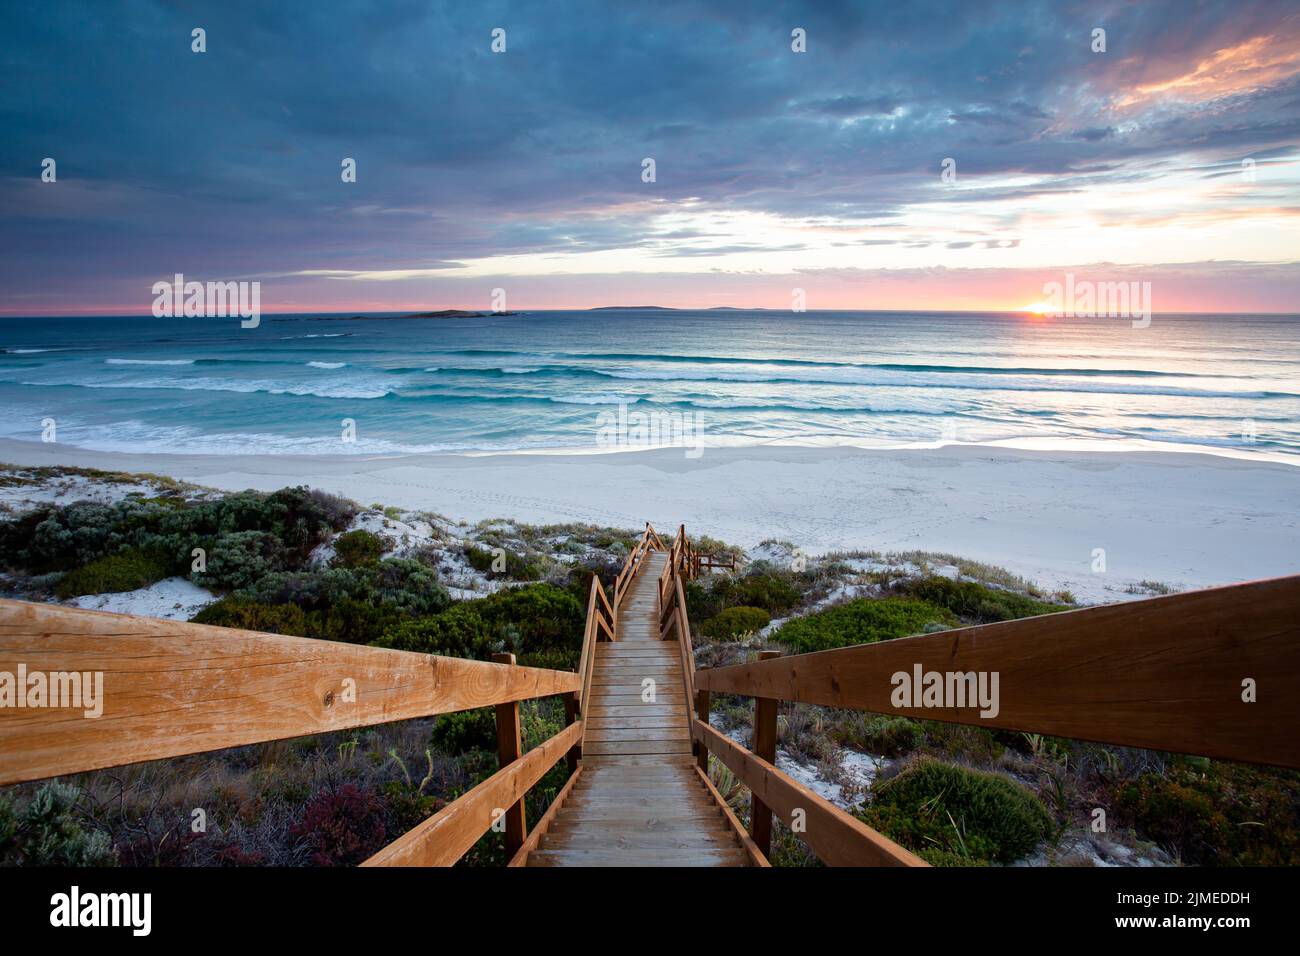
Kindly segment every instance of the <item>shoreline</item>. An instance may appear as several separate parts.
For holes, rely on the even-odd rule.
[[[1300,472],[1291,464],[1180,451],[1041,450],[991,445],[947,445],[934,448],[876,449],[768,445],[708,447],[700,458],[687,459],[680,448],[601,454],[530,453],[333,456],[130,454],[0,438],[0,462],[24,466],[72,466],[124,472],[147,472],[224,490],[271,490],[302,483],[359,501],[432,511],[463,522],[502,518],[536,524],[576,522],[635,528],[647,521],[668,529],[684,522],[689,531],[750,548],[767,539],[788,540],[811,555],[843,550],[942,552],[1003,567],[1047,590],[1068,590],[1089,604],[1135,597],[1125,589],[1144,580],[1187,589],[1300,572]],[[1106,571],[1092,571],[1097,548],[1105,550]]]

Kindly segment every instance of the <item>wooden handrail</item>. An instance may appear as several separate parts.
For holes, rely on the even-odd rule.
[[[0,602],[0,671],[32,675],[85,674],[91,690],[100,674],[102,717],[86,717],[89,707],[0,707],[0,785],[137,762],[432,715],[576,691],[582,686],[578,674],[80,609],[4,600]]]
[[[612,641],[616,640],[615,627],[605,619],[604,613],[598,603],[598,598],[604,602],[604,607],[609,607],[609,602],[605,595],[598,576],[592,574],[584,631],[584,637],[579,664],[579,708],[585,714],[589,691],[591,674],[594,668],[595,645],[600,641],[600,630],[604,630],[608,640]],[[613,619],[612,609],[609,616]]]
[[[570,775],[534,828],[528,835],[523,844],[507,863],[508,868],[526,867],[528,855],[539,847],[542,837],[549,831],[565,801],[573,790],[583,771],[583,767],[580,763]]]
[[[700,671],[695,674],[695,687],[714,693],[731,693],[1080,739],[1125,746],[1300,768],[1300,575],[1079,610]],[[895,704],[895,690],[916,683],[917,673],[998,675],[998,712],[981,716],[981,706],[924,707]]]
[[[579,721],[572,724],[508,765],[365,861],[362,866],[450,866],[460,859],[488,830],[500,815],[499,811],[516,803],[563,757],[568,749],[581,738],[583,723]]]
[[[614,608],[604,590],[603,586],[599,586],[599,579],[593,575],[596,586],[595,590],[600,599],[602,605],[612,625],[616,625],[616,616]]]
[[[692,720],[692,738],[719,758],[756,797],[798,835],[828,866],[896,866],[925,867],[929,864],[831,803],[705,723]]]
[[[689,703],[695,699],[694,675],[696,670],[690,626],[682,582],[679,576],[675,581],[676,615],[685,680],[686,699]]]
[[[688,725],[701,768],[711,752],[737,775],[762,805],[785,821],[830,865],[924,865],[922,861],[716,730],[707,721],[710,693],[730,693],[1045,734],[1300,769],[1300,575],[713,669],[696,670],[684,582],[716,562],[695,550],[681,525],[658,583],[660,638],[677,636],[686,700],[697,708]],[[60,693],[92,688],[87,698],[0,708],[0,785],[142,761],[494,705],[501,721],[501,770],[371,858],[366,865],[451,865],[476,843],[503,807],[521,808],[524,796],[560,758],[575,758],[599,640],[616,640],[618,607],[647,554],[665,546],[649,523],[614,584],[612,600],[593,574],[578,674],[0,599],[0,673],[39,676]],[[567,727],[532,751],[517,757],[517,701],[565,694]],[[895,695],[936,675],[950,688],[977,687],[997,676],[996,699],[930,706]],[[510,864],[522,862],[556,816],[558,800],[526,838],[519,818],[510,842],[522,845]],[[746,849],[762,858],[761,845],[751,839]]]

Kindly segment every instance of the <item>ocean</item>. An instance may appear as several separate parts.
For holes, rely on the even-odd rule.
[[[795,444],[900,447],[993,442],[1045,447],[1082,443],[1117,448],[1185,448],[1300,463],[1300,316],[1156,315],[1144,330],[1124,318],[1035,318],[1025,314],[711,311],[558,311],[466,318],[263,316],[258,328],[242,329],[237,318],[0,318],[0,436],[111,451],[231,454],[377,454],[609,448],[600,431],[616,414],[652,413],[690,422],[707,445]]]

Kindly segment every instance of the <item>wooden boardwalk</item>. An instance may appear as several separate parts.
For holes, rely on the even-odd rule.
[[[583,769],[528,862],[529,866],[602,865],[633,866],[744,866],[751,862],[730,819],[691,757],[690,721],[678,643],[660,639],[656,583],[668,559],[664,551],[647,554],[618,610],[617,641],[597,643],[583,743]]]
[[[0,707],[0,786],[159,759],[494,706],[500,767],[496,772],[370,856],[364,866],[452,866],[493,829],[503,830],[509,866],[769,866],[773,820],[778,820],[827,866],[923,866],[926,862],[776,767],[778,703],[784,701],[1300,769],[1300,575],[782,657],[774,652],[722,667],[697,669],[686,594],[703,569],[734,568],[734,560],[698,551],[681,525],[669,545],[648,525],[613,582],[591,576],[582,649],[577,672],[518,666],[510,659],[489,662],[0,599],[0,674],[99,672],[104,720],[82,720],[80,697],[49,706]],[[913,671],[997,672],[1006,694],[994,716],[974,702],[935,710],[895,702],[888,674]],[[714,728],[709,721],[712,694],[753,697],[752,751]],[[522,747],[520,702],[559,697],[565,709],[565,728],[525,752]],[[749,829],[742,827],[702,769],[719,762],[750,792]],[[525,798],[562,761],[572,772],[539,820],[527,820]],[[1242,707],[1243,675],[1259,675],[1266,692]]]

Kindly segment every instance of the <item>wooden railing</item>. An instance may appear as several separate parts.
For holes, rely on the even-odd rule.
[[[647,522],[645,531],[632,550],[614,584],[613,606],[617,610],[625,593],[646,555],[655,550],[664,550],[663,543],[651,525]]]
[[[583,726],[575,706],[582,681],[577,673],[516,666],[513,661],[493,663],[40,604],[0,600],[0,671],[29,680],[37,674],[50,692],[59,687],[59,700],[47,696],[41,706],[0,707],[0,785],[183,755],[488,706],[497,707],[501,770],[367,860],[365,865],[451,865],[473,846],[506,810],[506,849],[517,856],[523,841],[523,797],[566,754],[573,763]],[[563,694],[569,726],[527,753],[519,753],[518,701]],[[70,675],[87,675],[88,686]],[[99,718],[86,714],[101,705]],[[77,706],[45,706],[72,701]]]
[[[594,665],[595,646],[600,640],[616,641],[617,615],[600,582],[598,575],[593,574],[591,578],[584,635],[579,666],[580,691],[578,701],[579,707],[584,709],[588,699],[591,676]]]
[[[660,638],[666,640],[675,637],[678,642],[683,673],[685,698],[688,703],[694,700],[695,692],[693,679],[695,671],[694,653],[683,582],[696,576],[699,558],[693,551],[683,525],[679,529],[669,550],[668,560],[658,582],[658,598]]]
[[[695,702],[696,714],[690,725],[697,765],[707,778],[709,754],[716,756],[751,791],[750,838],[764,860],[770,854],[772,813],[778,814],[827,864],[926,866],[922,860],[775,768],[776,730],[776,700],[755,700],[754,745],[758,753],[751,752],[714,729],[709,723],[710,691],[698,683],[701,676],[718,672],[696,669],[684,582],[697,576],[704,567],[734,566],[734,559],[726,563],[694,549],[683,526],[679,527],[658,585],[661,639],[677,639],[681,654],[687,700]]]
[[[714,563],[694,549],[680,527],[659,583],[661,637],[679,639],[695,711],[691,734],[699,766],[706,769],[711,752],[752,792],[750,834],[764,854],[769,853],[772,814],[785,821],[824,862],[834,865],[925,865],[918,858],[775,768],[778,702],[788,701],[976,725],[1300,769],[1300,576],[1250,583],[782,658],[777,651],[762,652],[757,662],[696,671],[683,583]],[[753,752],[718,732],[709,724],[710,696],[716,692],[754,697]],[[936,707],[901,699],[901,689],[937,676],[957,690],[977,690],[980,674],[997,679],[996,708],[973,700]]]
[[[646,555],[655,550],[663,550],[662,541],[648,522],[645,530],[630,552],[613,584],[613,599],[607,596],[598,576],[594,573],[591,579],[583,643],[579,668],[580,689],[578,702],[584,713],[589,694],[591,676],[593,671],[596,644],[602,641],[618,641],[618,611],[627,590]]]
[[[608,594],[593,575],[578,673],[516,666],[509,654],[491,663],[16,601],[0,601],[0,665],[28,706],[0,706],[0,785],[151,760],[487,706],[496,707],[499,771],[373,856],[365,865],[451,865],[503,816],[510,864],[521,865],[581,772],[582,719],[598,641],[618,639],[618,610],[634,576],[651,551],[669,551],[658,585],[660,638],[679,642],[685,693],[696,709],[690,729],[698,765],[706,774],[711,753],[751,791],[750,838],[763,855],[769,854],[772,817],[779,818],[827,864],[924,866],[922,861],[775,767],[778,702],[788,701],[1012,730],[1300,769],[1300,575],[788,657],[765,651],[756,662],[697,671],[684,584],[714,562],[694,548],[681,526],[668,549],[648,524]],[[518,702],[548,696],[564,698],[567,727],[529,752],[521,752]],[[709,725],[710,699],[715,692],[755,697],[752,752]],[[903,700],[901,688],[929,681],[934,674],[954,689],[975,689],[980,675],[997,679],[996,703]],[[523,797],[560,759],[574,771],[556,801],[529,833]],[[41,675],[48,695],[97,690],[95,698],[28,700],[29,676]],[[75,675],[94,678],[88,688]]]
[[[1019,731],[1300,769],[1300,575],[825,651],[782,657],[771,651],[756,662],[696,671],[695,742],[720,758],[753,793],[761,813],[773,812],[789,825],[795,808],[805,811],[803,839],[827,864],[912,863],[878,833],[864,831],[774,767],[776,702],[789,701]],[[975,703],[932,707],[900,696],[903,686],[922,682],[935,673],[954,687],[973,689],[980,675],[997,675],[996,709]],[[717,692],[755,697],[755,755],[709,726],[710,695]]]

